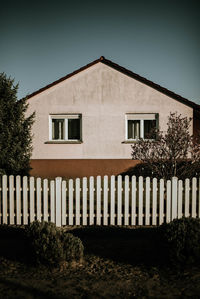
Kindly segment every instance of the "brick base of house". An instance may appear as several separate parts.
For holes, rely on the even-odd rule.
[[[31,159],[31,165],[32,169],[30,173],[32,176],[46,178],[53,178],[58,177],[68,178],[85,177],[101,175],[101,176],[106,175],[110,176],[111,175],[117,175],[128,170],[130,168],[135,166],[139,161],[128,159]]]

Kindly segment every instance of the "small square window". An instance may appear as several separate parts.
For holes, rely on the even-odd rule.
[[[127,141],[136,140],[141,138],[146,139],[154,139],[156,138],[155,133],[155,129],[157,128],[158,124],[158,119],[157,114],[149,113],[144,114],[140,114],[128,113],[130,114],[126,114],[126,132],[125,136]]]
[[[67,115],[50,115],[50,129],[49,136],[50,140],[54,141],[80,141],[81,139],[81,115],[79,114],[71,114]]]

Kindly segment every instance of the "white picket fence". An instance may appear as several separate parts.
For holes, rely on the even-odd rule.
[[[140,178],[126,176],[124,181],[121,176],[101,177],[80,178],[65,180],[59,177],[53,180],[30,177],[10,176],[3,175],[0,179],[0,224],[8,224],[25,225],[35,220],[55,222],[57,226],[66,225],[159,225],[165,222],[169,222],[176,218],[187,217],[191,216],[200,218],[200,179],[194,178],[190,181],[188,178],[184,182],[175,177],[168,181],[139,177]]]

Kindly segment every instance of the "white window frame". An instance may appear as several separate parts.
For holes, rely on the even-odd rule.
[[[157,117],[158,113],[126,113],[125,118],[125,140],[128,141],[136,141],[140,139],[144,139],[144,120],[156,120],[156,128],[158,125],[158,121]],[[128,120],[139,120],[140,122],[140,138],[132,139],[134,138],[128,138]],[[154,140],[153,138],[152,140]]]
[[[51,114],[53,115],[49,115],[49,141],[56,142],[65,142],[81,141],[82,139],[82,115],[80,114]],[[68,139],[68,120],[71,119],[80,119],[80,139]],[[52,124],[52,120],[54,119],[64,119],[64,139],[53,139]]]

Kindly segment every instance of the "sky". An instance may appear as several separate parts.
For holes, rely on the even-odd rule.
[[[94,0],[54,1],[39,0],[32,1],[26,0],[8,1],[2,0],[0,8],[0,72],[4,72],[19,84],[18,97],[19,99],[64,76],[102,56],[166,88],[188,99],[200,104],[200,1],[192,0],[158,0],[125,0],[121,1],[105,0],[98,1]]]

